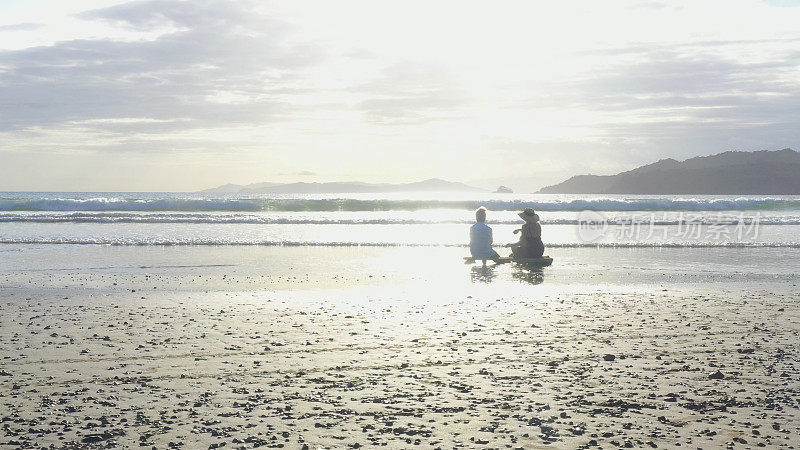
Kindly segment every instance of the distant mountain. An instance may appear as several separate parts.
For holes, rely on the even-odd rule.
[[[625,172],[609,176],[583,175],[575,176],[561,183],[540,189],[538,193],[579,194],[730,194],[755,194],[778,195],[800,194],[800,153],[787,148],[779,151],[727,152],[705,157],[697,157],[681,161],[666,159]]]
[[[245,185],[228,184],[214,188],[201,191],[202,193],[219,194],[262,194],[266,193],[285,194],[318,193],[376,193],[399,192],[475,192],[484,190],[456,182],[451,182],[439,179],[430,179],[418,182],[402,184],[375,184],[356,182],[332,182],[328,183],[302,182],[282,184],[278,183],[260,183]]]

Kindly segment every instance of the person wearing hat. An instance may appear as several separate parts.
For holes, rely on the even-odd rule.
[[[539,217],[532,208],[524,208],[526,209],[518,215],[525,221],[521,228],[513,231],[514,234],[521,233],[520,238],[518,243],[512,246],[512,254],[515,259],[526,258],[541,258],[544,252],[544,246],[541,237],[541,226],[539,221]]]
[[[493,238],[493,233],[491,228],[485,223],[487,211],[485,207],[481,207],[476,210],[476,223],[470,227],[470,251],[473,258],[477,260],[496,260],[500,258],[499,254],[492,248]]]

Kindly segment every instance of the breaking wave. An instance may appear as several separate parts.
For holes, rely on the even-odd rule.
[[[93,223],[106,224],[129,223],[156,224],[250,224],[273,225],[416,225],[459,224],[468,225],[475,222],[470,219],[450,219],[362,218],[348,218],[326,217],[319,218],[297,217],[271,217],[263,215],[245,214],[162,213],[154,214],[130,213],[102,213],[92,212],[19,214],[0,212],[0,223]],[[761,225],[800,225],[800,216],[796,215],[765,218],[716,214],[702,216],[648,221],[643,222],[652,225],[673,225],[696,224],[734,225],[756,221]],[[541,223],[547,225],[578,225],[585,222],[579,219],[561,218],[543,218]],[[634,223],[643,223],[641,218],[633,218],[632,217],[609,217],[603,220],[609,225],[624,225]],[[519,225],[520,219],[513,220],[487,220],[488,225]]]
[[[431,209],[473,210],[480,206],[496,211],[514,211],[530,207],[542,211],[717,211],[740,210],[800,210],[800,199],[763,198],[707,199],[686,198],[682,199],[650,198],[625,199],[603,198],[563,200],[485,200],[399,200],[379,199],[367,200],[347,198],[337,199],[265,199],[261,198],[239,199],[187,198],[140,199],[112,197],[92,198],[0,198],[0,211],[123,211],[156,212],[160,211],[199,212],[226,211],[235,212],[284,211],[288,212],[319,211],[408,211]]]

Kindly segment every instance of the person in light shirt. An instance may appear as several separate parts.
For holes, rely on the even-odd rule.
[[[473,258],[480,260],[497,260],[501,256],[492,248],[493,238],[492,229],[485,223],[487,211],[485,207],[480,207],[475,211],[476,223],[470,227],[470,251]]]

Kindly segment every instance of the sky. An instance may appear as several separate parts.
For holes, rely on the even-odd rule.
[[[491,188],[504,184],[527,193],[577,174],[612,174],[664,158],[682,159],[732,150],[800,148],[800,1],[779,0],[629,1],[364,1],[178,1],[0,0],[0,190],[77,191],[192,191],[229,183],[319,181],[409,182],[436,177]]]

